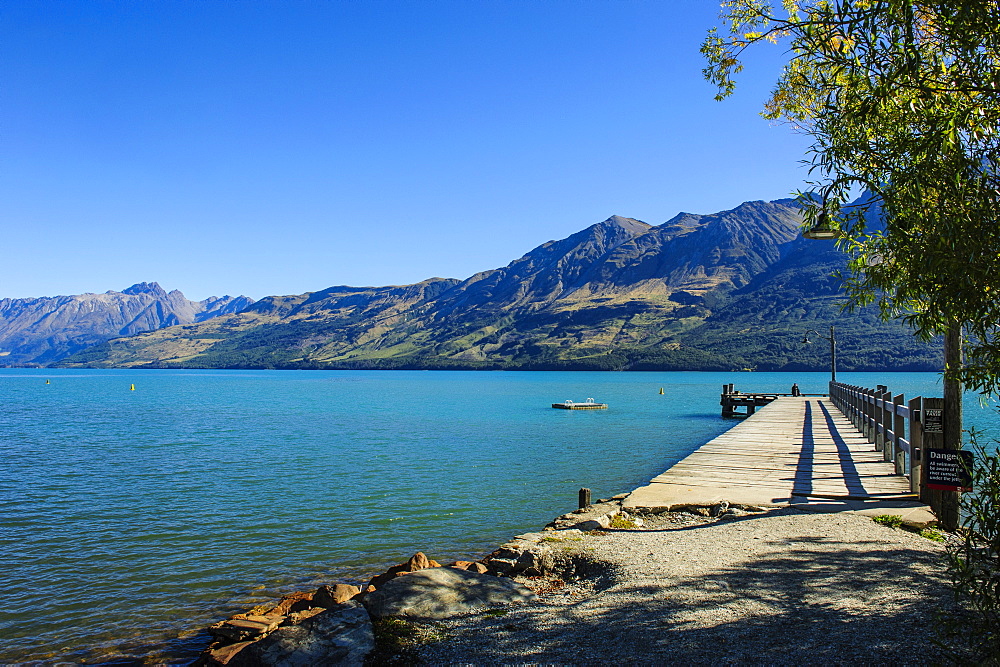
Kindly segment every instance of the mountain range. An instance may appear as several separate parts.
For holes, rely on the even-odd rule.
[[[709,215],[682,213],[659,226],[616,215],[561,240],[544,243],[504,267],[475,274],[465,280],[433,278],[411,285],[375,287],[336,286],[300,295],[272,296],[206,317],[168,323],[131,336],[107,340],[58,362],[67,367],[530,369],[798,370],[829,368],[829,346],[802,344],[803,333],[812,328],[824,334],[835,324],[840,370],[938,370],[941,366],[940,345],[922,343],[900,324],[881,322],[874,308],[842,313],[840,283],[833,276],[846,260],[830,243],[802,239],[798,204],[792,200],[747,202],[731,210]]]
[[[131,286],[121,292],[109,291],[105,293],[20,299],[0,298],[0,364],[9,366],[30,365],[46,365],[109,339],[137,334],[175,325],[198,322],[239,311],[252,304],[253,300],[247,297],[211,297],[202,301],[190,301],[179,291],[166,292],[159,284],[142,282]]]

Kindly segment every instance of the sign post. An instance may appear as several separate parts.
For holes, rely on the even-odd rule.
[[[973,462],[973,455],[972,451],[934,448],[932,449],[925,449],[927,470],[926,484],[928,488],[941,491],[959,492],[972,490],[972,480],[970,472]]]
[[[942,398],[924,398],[921,415],[922,435],[921,467],[922,479],[920,499],[929,504],[945,530],[954,531],[959,525],[959,495],[961,491],[970,489],[971,482],[965,473],[967,469],[963,463],[971,464],[972,452],[965,452],[946,440],[948,425],[946,417],[946,401]]]

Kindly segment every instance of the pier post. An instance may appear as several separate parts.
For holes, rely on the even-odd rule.
[[[864,433],[863,424],[863,414],[864,402],[861,387],[855,387],[854,390],[855,416],[854,426],[863,434]]]
[[[865,416],[864,432],[870,444],[875,442],[875,430],[874,426],[875,414],[875,390],[869,389],[865,391]]]
[[[922,465],[921,477],[920,500],[930,505],[939,518],[940,500],[941,492],[927,488],[926,483],[928,465]],[[923,451],[922,460],[926,459],[926,450],[932,448],[943,448],[944,442],[944,432],[927,432],[922,429],[922,439]],[[927,410],[944,410],[944,398],[930,398],[924,397],[921,414],[921,425],[925,422]]]
[[[859,388],[855,386],[851,386],[849,390],[850,394],[851,416],[851,420],[856,429],[861,430],[860,409]]]
[[[927,488],[928,467],[925,453],[923,461],[920,499],[930,505],[945,530],[952,531],[956,529],[959,523],[959,491],[952,491],[936,490]],[[948,449],[949,445],[947,438],[947,423],[945,422],[944,429],[924,430],[922,436],[924,452],[932,448]],[[947,400],[943,398],[923,398],[921,421],[926,423],[926,415],[929,410],[936,409],[943,412],[946,408]]]
[[[922,433],[923,433],[920,417],[922,398],[917,397],[910,400],[908,404],[910,415],[908,433],[910,445],[910,481],[911,491],[919,494],[921,490],[921,475],[923,455]]]
[[[885,394],[883,393],[880,385],[874,396],[874,437],[875,451],[883,452],[883,460],[888,460],[885,456],[885,440],[884,436],[885,418],[884,402]]]
[[[892,412],[893,408],[892,395],[890,391],[884,391],[882,395],[883,415],[883,461],[890,462],[894,460],[894,454],[892,438],[890,435],[893,427],[893,420],[894,416]]]
[[[586,507],[591,504],[591,489],[583,487],[579,490],[578,497],[578,507],[581,509]]]
[[[903,475],[906,473],[905,460],[905,455],[901,445],[900,441],[904,436],[905,425],[903,416],[900,413],[900,409],[904,402],[904,394],[898,394],[893,399],[893,451],[896,474]]]

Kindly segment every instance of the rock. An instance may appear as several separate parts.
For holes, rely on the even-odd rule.
[[[545,531],[520,535],[500,547],[486,558],[486,563],[489,571],[506,576],[513,576],[522,573],[526,576],[539,576],[556,569],[559,560],[551,545],[571,540],[582,539],[583,532],[578,529],[567,529],[554,533]]]
[[[546,527],[558,530],[576,529],[584,531],[599,530],[608,528],[612,519],[621,511],[621,500],[617,498],[598,502],[588,506],[560,516]]]
[[[450,567],[480,573],[486,573],[490,570],[482,563],[469,561],[456,561],[448,566]]]
[[[236,655],[238,664],[268,667],[306,667],[316,665],[344,665],[363,666],[365,657],[374,649],[374,636],[370,619],[363,606],[355,601],[348,601],[334,609],[326,610],[296,625],[282,626],[265,638],[246,647]]]
[[[207,653],[203,655],[203,660],[210,665],[228,665],[232,662],[237,662],[235,659],[241,651],[255,642],[253,641],[246,641],[220,646],[214,645],[208,649]]]
[[[568,525],[567,528],[576,529],[584,532],[588,532],[594,530],[600,530],[608,528],[610,526],[611,518],[610,516],[602,516],[595,518],[581,521]]]
[[[682,505],[684,506],[674,506],[671,511],[681,512],[697,516],[706,517],[710,516],[710,509],[700,506]]]
[[[353,598],[361,592],[359,587],[347,584],[337,584],[332,587],[326,585],[319,588],[316,592],[312,599],[313,604],[318,607],[330,608],[343,603]]]
[[[255,638],[271,632],[277,628],[283,617],[279,616],[250,616],[246,618],[235,618],[220,622],[209,626],[208,630],[213,636],[233,642],[240,642]]]
[[[410,572],[430,567],[430,560],[423,552],[418,552],[409,559],[405,565]]]
[[[442,619],[480,607],[531,600],[536,597],[531,591],[514,581],[483,574],[451,568],[436,568],[420,571],[385,583],[383,587],[365,596],[364,604],[373,619],[391,615],[421,620]]]
[[[729,503],[726,501],[722,501],[710,507],[709,511],[709,515],[713,517],[717,517],[724,513],[729,507]]]
[[[293,612],[286,617],[282,625],[297,625],[303,621],[323,612],[327,611],[327,609],[322,607],[315,607],[313,608],[301,611]]]
[[[266,614],[269,616],[286,616],[293,612],[308,609],[313,606],[312,599],[316,591],[300,591],[282,596],[280,601],[274,606],[270,608],[264,607],[254,607],[248,614],[238,614],[232,618],[246,618],[255,614]]]
[[[400,575],[418,571],[432,567],[440,567],[440,564],[427,558],[422,552],[418,552],[405,563],[390,568],[383,574],[377,575],[370,580],[369,585],[379,589],[385,583]]]
[[[536,545],[521,549],[514,547],[501,547],[490,559],[490,569],[505,575],[523,573],[528,576],[537,576],[549,568],[552,562],[551,547]]]

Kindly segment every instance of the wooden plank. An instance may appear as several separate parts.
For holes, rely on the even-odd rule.
[[[858,432],[847,418],[825,397],[778,397],[751,416],[706,444],[631,494],[626,504],[633,506],[667,506],[683,504],[686,497],[695,505],[697,499],[718,498],[746,504],[776,505],[796,503],[803,498],[829,497],[855,501],[912,500],[909,479],[896,473],[895,461],[886,462],[864,434]],[[890,430],[878,423],[880,435]]]

